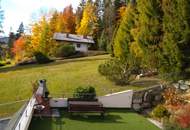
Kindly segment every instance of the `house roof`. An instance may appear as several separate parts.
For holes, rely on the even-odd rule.
[[[0,44],[8,44],[9,38],[10,37],[0,37]]]
[[[59,41],[74,42],[81,43],[94,44],[95,43],[92,37],[91,36],[87,36],[85,37],[81,35],[70,34],[62,33],[54,33],[53,39]]]

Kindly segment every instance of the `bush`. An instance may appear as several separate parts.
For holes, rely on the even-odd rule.
[[[181,106],[182,107],[178,109],[175,113],[175,119],[178,125],[182,128],[190,128],[190,104],[185,104],[187,105]]]
[[[21,61],[16,64],[16,65],[20,66],[25,65],[36,64],[36,61],[33,59],[25,59]]]
[[[57,49],[56,56],[61,57],[66,57],[74,55],[76,53],[75,48],[73,45],[63,44],[65,45],[62,45]]]
[[[42,64],[48,63],[52,61],[53,60],[50,60],[47,56],[40,52],[36,52],[34,55],[37,62],[37,63]]]
[[[152,116],[160,119],[164,117],[169,117],[170,114],[169,113],[167,109],[162,105],[159,105],[155,107],[152,112]]]
[[[74,92],[73,97],[76,98],[84,100],[94,100],[96,96],[96,92],[94,87],[90,86],[86,87],[80,87],[76,88]]]
[[[0,63],[0,67],[3,66],[7,65],[1,62]]]
[[[0,68],[2,66],[9,65],[12,63],[9,61],[0,61]]]
[[[134,71],[135,67],[130,65],[130,64],[125,61],[120,60],[116,58],[108,60],[106,63],[100,65],[98,69],[99,73],[105,76],[110,80],[115,82],[116,84],[120,85],[124,85],[129,84],[132,72]]]
[[[167,120],[163,122],[163,130],[187,130],[189,129],[185,129],[179,128],[181,127],[174,122],[176,121],[173,121]]]

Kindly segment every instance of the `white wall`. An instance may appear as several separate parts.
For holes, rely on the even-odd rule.
[[[21,117],[14,130],[28,130],[29,125],[31,121],[33,113],[33,107],[36,102],[36,98],[35,100],[34,95],[30,100],[24,111],[21,116]]]
[[[98,97],[98,99],[101,103],[102,101],[103,106],[106,108],[131,108],[132,104],[132,102],[133,90],[129,90],[121,92],[105,95],[105,96]]]
[[[88,44],[82,43],[76,43],[72,44],[74,45],[76,51],[85,52],[89,51],[88,50]],[[77,44],[80,44],[80,48],[77,47]]]
[[[128,90],[126,91],[120,92],[106,95],[104,96],[98,97],[98,100],[103,103],[103,106],[107,108],[131,108],[132,101],[133,91],[134,90]],[[67,107],[67,98],[54,98],[50,100],[50,106],[53,107]]]

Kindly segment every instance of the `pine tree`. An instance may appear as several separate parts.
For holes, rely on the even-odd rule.
[[[190,1],[184,0],[163,0],[163,12],[164,10],[163,25],[164,37],[163,37],[161,61],[160,73],[161,73],[163,78],[172,80],[176,80],[180,78],[182,73],[186,71],[184,70],[188,67],[187,64],[189,62],[188,57],[189,59],[190,53],[186,50],[190,50],[190,37],[189,39],[190,31],[190,22],[189,24],[190,18]]]
[[[4,19],[4,11],[0,5],[0,33],[4,33],[3,28],[3,24],[2,26]],[[1,3],[1,0],[0,1]]]
[[[17,31],[16,36],[16,40],[20,38],[24,32],[24,27],[23,22],[21,22]]]
[[[112,0],[104,0],[104,13],[103,18],[104,28],[103,26],[104,30],[104,34],[102,34],[106,37],[104,37],[106,42],[107,47],[107,51],[109,51],[112,55],[113,53],[113,36],[115,28],[115,15],[114,2],[113,4]]]
[[[144,60],[144,66],[149,68],[147,69],[153,69],[158,68],[158,55],[160,44],[162,40],[162,33],[163,35],[162,28],[162,20],[163,14],[161,6],[161,1],[159,0],[141,0],[137,2],[137,9],[139,14],[138,17],[138,23],[137,27],[139,31],[138,32],[136,38],[137,36],[137,41],[142,49],[144,54],[143,62]]]
[[[126,59],[128,56],[130,52],[130,45],[134,40],[133,35],[132,37],[131,30],[134,28],[135,24],[135,6],[131,5],[128,5],[127,9],[126,10],[120,25],[115,37],[114,42],[114,55],[119,58]]]
[[[20,24],[18,29],[17,32],[21,34],[24,33],[24,26],[22,21],[21,24]]]

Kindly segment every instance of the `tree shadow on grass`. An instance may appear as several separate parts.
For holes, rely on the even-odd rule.
[[[55,125],[55,126],[54,130],[63,130],[64,128],[64,126],[65,122],[60,119],[62,118],[55,118],[53,121],[53,122]]]
[[[65,129],[63,128],[65,123],[62,119],[63,118],[47,118],[41,117],[43,118],[36,117],[34,119],[33,117],[31,124],[30,122],[29,130],[61,130]]]
[[[89,61],[93,61],[104,60],[108,58],[102,58],[86,59],[82,59],[78,58],[80,59],[70,59],[54,62],[53,62],[45,64],[33,64],[29,65],[17,66],[13,66],[2,68],[0,68],[0,73],[8,72],[10,71],[25,70],[27,69],[36,68],[48,66],[53,66],[67,63],[82,62]]]
[[[101,115],[96,115],[92,114],[94,115],[88,114],[76,114],[74,115],[65,117],[65,118],[69,118],[70,120],[74,120],[86,122],[95,123],[101,123],[99,124],[104,123],[102,124],[107,123],[125,123],[120,120],[122,120],[121,116],[117,115],[107,114],[103,117],[99,116]]]
[[[159,85],[160,84],[159,80],[154,79],[146,80],[148,79],[144,80],[143,79],[141,80],[137,81],[139,80],[131,82],[130,85],[140,87],[138,86],[145,87],[149,87],[155,85]]]

